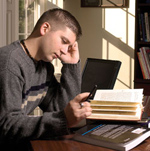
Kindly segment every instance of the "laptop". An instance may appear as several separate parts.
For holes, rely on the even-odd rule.
[[[81,92],[89,92],[93,89],[94,85],[97,85],[97,89],[113,89],[119,72],[121,64],[121,62],[117,60],[111,60],[101,59],[91,58],[87,58],[87,59],[84,66],[82,73],[82,77]],[[93,96],[94,98],[94,95]]]

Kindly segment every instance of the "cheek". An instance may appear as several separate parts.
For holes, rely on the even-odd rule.
[[[62,42],[60,38],[58,38],[59,36],[55,37],[49,38],[46,40],[45,40],[44,44],[43,48],[44,46],[45,53],[52,53],[57,52],[61,49],[62,45]]]

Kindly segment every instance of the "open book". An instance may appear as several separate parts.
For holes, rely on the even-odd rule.
[[[136,121],[141,120],[141,118],[143,110],[142,102],[143,98],[143,89],[126,89],[116,90],[112,90],[108,89],[110,90],[97,90],[93,100],[91,100],[92,114],[91,116],[87,117],[87,119],[106,120],[121,120],[126,121],[124,120],[131,121]]]

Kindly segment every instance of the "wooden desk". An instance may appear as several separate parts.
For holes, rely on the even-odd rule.
[[[55,140],[41,140],[31,141],[31,144],[33,151],[114,151],[114,150],[97,146],[92,145],[75,141],[71,139],[73,135],[68,135],[70,136],[65,136],[62,138]],[[132,149],[131,151],[150,151],[150,138],[149,138],[143,142],[138,146]]]

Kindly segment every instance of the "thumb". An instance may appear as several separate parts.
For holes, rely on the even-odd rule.
[[[88,97],[89,93],[87,92],[83,93],[81,93],[74,98],[74,101],[78,103],[83,101]]]

